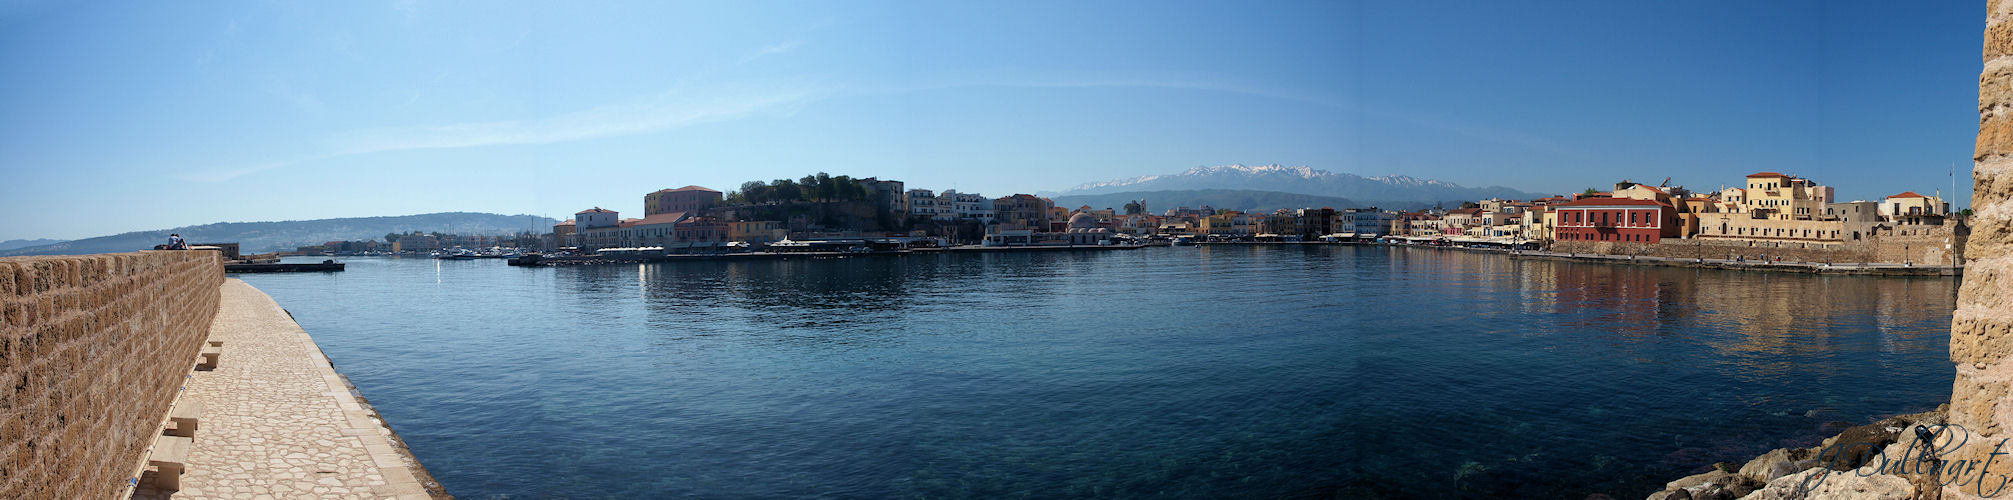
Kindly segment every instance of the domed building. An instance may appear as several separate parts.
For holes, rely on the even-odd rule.
[[[1099,226],[1097,218],[1090,213],[1079,211],[1068,218],[1066,233],[1066,237],[1070,245],[1096,245],[1105,240],[1110,240],[1115,233],[1111,229]]]

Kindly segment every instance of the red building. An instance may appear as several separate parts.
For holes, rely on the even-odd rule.
[[[1670,205],[1654,201],[1617,198],[1584,198],[1573,202],[1551,205],[1550,210],[1554,212],[1553,237],[1555,241],[1612,241],[1638,243],[1656,243],[1665,237],[1676,237],[1678,228],[1676,209]]]

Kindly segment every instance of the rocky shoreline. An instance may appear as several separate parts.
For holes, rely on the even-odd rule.
[[[1923,458],[1920,432],[1942,430],[1950,406],[1946,404],[1928,412],[1895,416],[1866,425],[1851,427],[1815,447],[1775,449],[1743,464],[1717,463],[1715,470],[1671,481],[1663,490],[1650,494],[1646,500],[1777,500],[1843,498],[1878,500],[1933,500],[1941,498],[1933,461]],[[1931,438],[1931,445],[1948,445],[1946,435]]]

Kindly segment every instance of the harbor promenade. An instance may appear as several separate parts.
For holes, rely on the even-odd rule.
[[[201,404],[203,408],[178,492],[154,488],[157,471],[143,471],[132,499],[211,499],[365,498],[415,500],[446,496],[424,471],[371,409],[359,399],[306,332],[269,296],[238,279],[226,279],[221,288],[221,302],[208,338],[222,353],[214,370],[191,372],[175,405]]]

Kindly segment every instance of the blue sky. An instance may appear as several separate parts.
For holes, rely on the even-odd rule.
[[[592,206],[639,212],[643,192],[694,184],[728,191],[743,181],[826,173],[901,179],[916,187],[1004,195],[1208,165],[1278,163],[1369,175],[1403,175],[1560,193],[1627,179],[1714,188],[1763,169],[1813,177],[1850,200],[1950,187],[1949,166],[1967,170],[1976,126],[1975,100],[1983,17],[1981,2],[975,2],[141,2],[73,3],[0,0],[0,109],[0,167],[7,171],[0,238],[71,238],[215,222],[474,211],[562,216]]]

